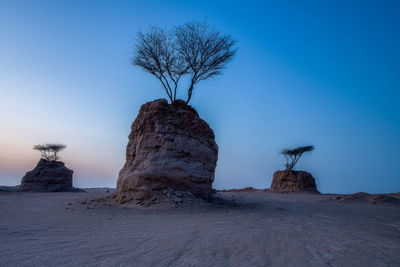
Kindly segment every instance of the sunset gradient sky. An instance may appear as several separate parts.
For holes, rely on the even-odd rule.
[[[315,176],[318,187],[322,193],[381,192],[400,192],[400,1],[139,1],[37,1],[1,0],[0,8],[0,185],[18,185],[23,174],[34,167],[39,158],[38,152],[31,149],[36,144],[50,142],[62,142],[68,146],[60,155],[68,167],[74,170],[74,184],[79,187],[115,186],[118,173],[124,162],[125,149],[130,128],[141,104],[165,96],[158,81],[150,75],[131,65],[136,32],[151,25],[170,27],[194,20],[206,21],[223,32],[231,34],[238,42],[239,49],[235,58],[228,66],[223,75],[200,83],[194,93],[191,103],[214,130],[219,148],[219,157],[214,188],[235,188],[247,186],[262,188],[269,186],[274,171],[283,168],[284,159],[278,154],[282,148],[314,144],[316,149],[299,161],[298,168],[309,171]],[[179,92],[185,97],[186,88],[183,83]]]

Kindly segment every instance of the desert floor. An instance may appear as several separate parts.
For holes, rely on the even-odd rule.
[[[92,202],[86,200],[106,196],[105,190],[100,189],[82,193],[22,193],[0,192],[0,266],[210,266],[400,266],[400,205],[387,203],[380,204],[358,201],[341,202],[336,200],[336,195],[278,194],[262,192],[236,193],[225,192],[217,194],[217,201],[213,203],[195,203],[191,206],[174,208],[168,206],[134,207]]]

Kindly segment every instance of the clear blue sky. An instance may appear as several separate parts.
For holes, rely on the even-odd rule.
[[[214,187],[219,188],[235,188],[247,186],[262,188],[269,186],[274,171],[283,168],[284,159],[278,154],[282,148],[311,144],[315,144],[315,151],[299,160],[298,169],[310,171],[315,177],[319,188],[323,193],[378,192],[400,192],[400,15],[400,1],[131,1],[1,1],[0,8],[0,184],[12,185],[18,183],[25,172],[33,168],[40,155],[31,149],[34,144],[49,142],[63,142],[68,148],[61,153],[62,159],[74,172],[75,186],[115,186],[118,173],[124,162],[124,155],[131,124],[143,102],[165,97],[158,80],[130,64],[137,31],[151,25],[164,27],[177,25],[193,20],[206,21],[223,32],[231,34],[238,42],[239,50],[223,75],[199,84],[192,99],[191,103],[214,130],[220,151]]]

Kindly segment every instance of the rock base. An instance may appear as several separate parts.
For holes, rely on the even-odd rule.
[[[268,190],[270,192],[287,193],[296,192],[319,193],[317,189],[314,177],[309,173],[304,171],[284,170],[274,172],[273,178],[271,186]]]

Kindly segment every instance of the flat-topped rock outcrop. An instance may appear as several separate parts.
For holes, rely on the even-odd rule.
[[[72,183],[73,171],[67,168],[63,162],[59,161],[49,161],[41,158],[36,167],[32,170],[26,173],[21,182],[19,189],[21,191],[46,192],[74,191],[78,191],[80,189],[73,188]]]
[[[130,201],[151,199],[166,189],[172,189],[186,191],[207,200],[212,200],[212,187],[218,155],[218,149],[213,131],[205,121],[199,117],[195,109],[187,105],[183,100],[178,100],[170,105],[164,98],[143,104],[132,126],[126,151],[126,161],[119,174],[115,197],[121,203]]]
[[[300,192],[319,193],[317,189],[314,177],[309,173],[305,171],[285,170],[279,170],[274,173],[272,182],[270,188],[267,190],[271,192],[285,193],[296,192]]]

